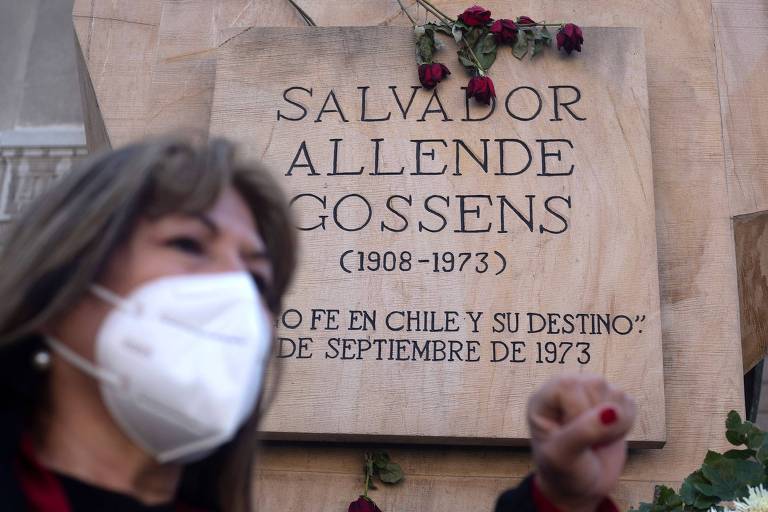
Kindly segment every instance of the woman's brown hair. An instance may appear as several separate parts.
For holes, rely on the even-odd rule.
[[[295,236],[284,195],[269,174],[259,166],[237,161],[233,144],[219,138],[200,145],[177,137],[150,140],[96,155],[79,165],[31,204],[15,222],[0,257],[0,407],[19,409],[20,414],[34,413],[45,394],[45,376],[33,368],[30,354],[41,344],[40,329],[45,323],[63,313],[86,293],[90,284],[96,282],[116,248],[130,237],[132,228],[139,216],[157,218],[171,213],[198,214],[210,209],[225,187],[232,186],[246,201],[255,219],[272,263],[274,279],[266,298],[270,309],[277,315],[297,261]],[[260,405],[234,439],[205,460],[185,468],[179,491],[180,497],[193,504],[233,512],[249,511],[253,461]]]

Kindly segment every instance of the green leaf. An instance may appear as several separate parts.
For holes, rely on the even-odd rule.
[[[726,437],[730,443],[736,446],[742,445],[747,443],[747,437],[751,429],[751,424],[748,422],[743,422],[739,414],[735,411],[730,411],[726,420]]]
[[[752,430],[747,434],[747,440],[746,444],[749,449],[755,451],[762,447],[764,443],[766,438],[766,434],[757,427],[752,424],[753,426]]]
[[[700,469],[690,475],[683,483],[680,490],[680,496],[686,504],[697,509],[709,510],[709,508],[720,501],[719,497],[706,495],[700,491],[699,486],[709,486],[710,482],[705,477]]]
[[[530,42],[534,40],[535,40],[536,36],[535,32],[533,28],[525,28],[527,29],[523,29],[524,35],[525,33],[526,39]]]
[[[383,483],[394,484],[400,481],[404,478],[404,474],[399,464],[390,462],[386,464],[385,468],[379,470],[379,477]]]
[[[636,512],[683,512],[684,508],[684,504],[680,496],[676,494],[673,490],[665,486],[657,486],[655,490],[655,495],[653,503],[641,503]],[[635,509],[630,509],[630,511],[635,511]]]
[[[366,454],[366,467],[371,477],[376,476],[384,483],[389,484],[393,484],[398,482],[404,478],[403,471],[399,465],[391,461],[390,457],[387,452],[381,451],[374,451],[376,452]],[[375,489],[371,484],[370,488]]]
[[[540,38],[536,38],[534,41],[533,49],[531,53],[531,59],[532,59],[543,50],[544,44],[543,40]]]
[[[488,33],[480,39],[475,46],[474,49],[475,56],[484,70],[488,70],[494,64],[497,54],[497,43],[493,34]]]
[[[523,59],[528,52],[529,41],[528,41],[527,37],[522,37],[519,35],[515,44],[512,49],[512,52],[515,57],[520,60]]]
[[[695,485],[696,489],[706,496],[718,497],[720,501],[729,501],[746,496],[747,492],[747,486],[756,486],[762,484],[765,477],[765,470],[762,464],[753,461],[728,458],[720,454],[710,451],[705,458],[705,462],[701,470],[702,475],[709,483],[700,482]]]
[[[454,24],[454,28],[457,28],[465,32],[469,31],[472,27],[469,26],[465,24],[462,21],[458,20],[453,23]]]
[[[390,459],[389,455],[385,452],[381,451],[373,452],[372,459],[374,468],[380,471],[386,467],[390,463]]]
[[[432,63],[433,59],[433,54],[435,49],[434,30],[426,29],[423,34],[417,36],[417,41],[416,45],[417,49],[417,61],[419,64]]]
[[[484,53],[488,53],[495,52],[497,48],[497,42],[494,35],[490,33],[486,33],[478,42],[475,48],[476,52]]]
[[[684,502],[689,505],[693,505],[696,500],[701,494],[696,487],[696,484],[702,483],[706,484],[710,483],[703,477],[701,470],[697,470],[685,479],[680,489],[680,495]]]
[[[732,445],[737,446],[743,445],[746,441],[746,437],[742,435],[735,431],[730,430],[726,432],[726,438]]]
[[[750,449],[757,451],[766,443],[766,433],[751,422],[747,421],[742,421],[740,415],[735,411],[731,411],[728,415],[726,422],[726,437],[730,443],[736,446],[745,445]]]
[[[464,32],[464,39],[465,43],[469,45],[470,47],[474,47],[483,35],[484,30],[480,27],[476,27]]]
[[[652,503],[641,503],[638,510],[630,509],[630,512],[681,512],[692,509],[686,509],[685,506],[679,498],[674,493],[671,489],[666,488],[672,495],[664,495],[656,500]]]
[[[748,437],[751,431],[749,425],[746,423],[742,423],[737,429],[731,430],[726,430],[726,437],[730,443],[736,446],[747,445],[748,441]]]
[[[728,450],[722,455],[727,458],[746,460],[750,459],[756,455],[756,451],[752,449],[737,450]]]
[[[438,32],[452,37],[452,27],[448,25],[441,23],[428,22],[424,26],[429,29],[433,30],[434,32]]]
[[[760,462],[764,464],[764,465],[768,463],[768,435],[763,439],[763,443],[756,451],[755,458]]]
[[[539,34],[541,39],[546,46],[551,46],[553,35],[551,34],[546,26],[545,26],[543,27],[542,27]]]
[[[740,416],[738,412],[732,409],[727,415],[726,424],[726,430],[736,430],[742,425],[742,421]]]
[[[657,505],[664,505],[674,507],[678,507],[683,505],[683,501],[681,497],[670,488],[665,486],[660,486],[658,489],[658,495],[656,501]]]
[[[473,60],[472,60],[468,50],[463,44],[462,46],[457,52],[458,57],[460,62],[469,72],[473,71],[477,67]]]

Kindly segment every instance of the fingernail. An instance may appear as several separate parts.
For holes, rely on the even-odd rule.
[[[611,407],[607,407],[601,411],[600,416],[600,420],[603,425],[610,425],[616,422],[618,418],[618,415],[615,409]]]

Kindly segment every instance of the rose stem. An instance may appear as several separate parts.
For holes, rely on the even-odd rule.
[[[517,24],[518,27],[528,27],[541,26],[546,27],[553,26],[557,26],[561,27],[564,26],[564,23],[535,23],[533,24]]]
[[[420,4],[428,10],[437,16],[443,18],[452,24],[456,22],[454,20],[435,7],[429,0],[415,0]],[[480,63],[470,46],[464,42],[465,47],[468,49],[471,56],[481,73],[481,74],[485,74],[486,71]]]
[[[445,21],[450,23],[454,23],[456,21],[451,18],[443,13],[435,7],[427,0],[418,0],[416,1],[426,9],[431,12],[439,18],[445,23]]]
[[[309,26],[317,26],[313,19],[309,15],[293,0],[288,0],[289,3],[297,10],[304,20]]]
[[[416,26],[416,22],[415,20],[406,9],[403,4],[401,0],[397,0],[398,4],[399,4],[401,9],[403,12],[409,19],[414,27]]]
[[[468,44],[462,40],[463,41],[465,46],[469,51],[470,54],[482,75],[483,75],[487,72],[486,71],[480,63],[472,49],[469,44]]]
[[[367,499],[368,496],[369,484],[370,479],[370,475],[368,471],[366,469],[366,477],[364,489],[364,495]]]
[[[450,22],[453,23],[456,21],[441,11],[428,0],[419,0],[419,1],[428,5],[436,11],[440,13],[440,15]]]

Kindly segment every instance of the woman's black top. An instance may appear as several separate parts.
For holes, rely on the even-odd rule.
[[[176,507],[170,504],[155,506],[147,506],[129,496],[101,489],[67,476],[57,474],[66,495],[70,508],[73,512],[82,511],[93,511],[102,510],[110,512],[177,512]]]

